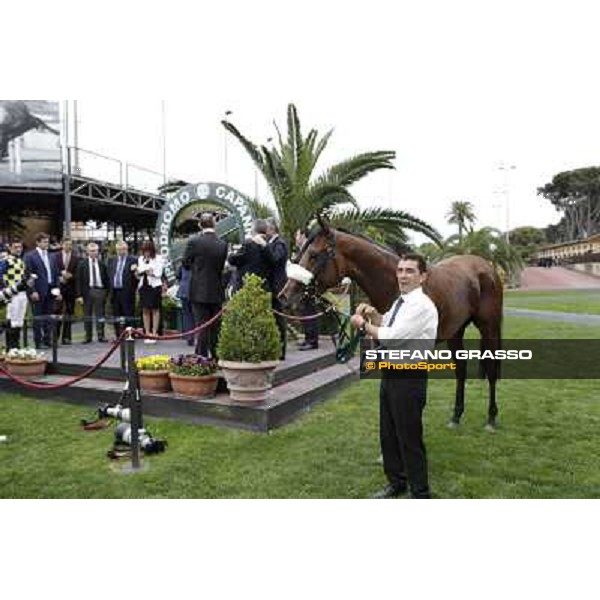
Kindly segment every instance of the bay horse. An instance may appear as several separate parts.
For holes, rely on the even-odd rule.
[[[453,352],[464,348],[463,339],[467,326],[473,322],[481,334],[481,350],[493,350],[500,349],[503,306],[503,285],[493,266],[481,257],[470,255],[449,257],[430,268],[423,289],[437,307],[439,320],[436,344],[446,341]],[[395,271],[399,258],[393,251],[362,236],[331,228],[323,219],[319,219],[320,228],[306,243],[301,252],[299,264],[312,273],[311,291],[318,295],[338,285],[344,277],[349,277],[361,287],[379,313],[384,314],[400,294]],[[481,362],[482,375],[488,378],[489,386],[488,418],[486,429],[495,430],[498,411],[496,401],[496,382],[499,377],[499,365],[497,360],[486,359]],[[448,426],[457,427],[464,412],[464,397],[467,360],[456,360],[456,391],[454,413]],[[306,291],[305,287],[293,278],[288,280],[279,297],[288,308],[296,306]]]

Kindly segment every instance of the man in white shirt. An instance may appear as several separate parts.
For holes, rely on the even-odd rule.
[[[430,498],[428,479],[426,452],[423,440],[422,413],[426,403],[427,371],[410,371],[407,377],[399,378],[383,371],[380,389],[380,437],[384,468],[389,484],[374,497],[379,498],[391,498],[407,492],[409,485],[413,498]],[[379,314],[373,306],[360,304],[351,320],[355,328],[388,346],[388,341],[406,340],[410,348],[412,340],[420,340],[418,349],[433,348],[437,336],[438,316],[437,310],[431,299],[424,294],[421,287],[427,276],[425,259],[417,254],[407,254],[400,258],[397,268],[397,277],[401,294],[385,315]]]

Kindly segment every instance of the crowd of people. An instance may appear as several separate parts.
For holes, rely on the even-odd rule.
[[[72,326],[76,305],[82,305],[84,320],[84,344],[92,343],[94,324],[98,343],[107,343],[105,327],[107,302],[111,303],[115,336],[119,337],[123,328],[133,325],[137,293],[140,300],[146,332],[157,334],[162,286],[162,261],[157,260],[153,242],[147,240],[142,246],[142,255],[138,258],[130,255],[128,244],[122,241],[116,243],[116,255],[106,260],[101,257],[99,245],[94,242],[88,243],[83,254],[74,250],[72,241],[66,237],[58,247],[50,249],[50,237],[40,232],[35,238],[35,248],[25,253],[22,240],[13,238],[0,258],[0,289],[27,278],[33,282],[29,289],[14,296],[7,307],[8,349],[19,347],[21,331],[29,304],[33,319],[33,336],[36,350],[48,349],[51,344],[51,320],[53,316],[61,316],[56,322],[58,342],[64,345],[72,345]]]
[[[105,325],[107,320],[106,307],[110,303],[115,337],[119,337],[125,327],[134,326],[136,305],[141,309],[144,331],[150,335],[144,342],[152,345],[159,332],[162,298],[168,288],[164,273],[165,263],[150,239],[142,243],[139,256],[133,256],[126,241],[116,242],[116,255],[105,259],[101,256],[99,244],[91,242],[82,250],[76,251],[71,240],[65,237],[60,244],[50,245],[50,236],[40,232],[35,238],[35,248],[25,252],[22,240],[14,238],[0,253],[0,290],[26,278],[33,282],[28,291],[15,295],[7,306],[6,320],[8,349],[19,347],[28,305],[33,317],[33,336],[36,349],[50,349],[53,316],[61,316],[55,321],[58,344],[72,345],[72,325],[77,304],[83,308],[84,334],[83,345],[93,342],[94,326],[97,342],[104,343],[108,341]],[[252,273],[263,278],[265,289],[271,294],[273,310],[282,311],[278,296],[287,281],[286,268],[289,257],[288,245],[280,236],[277,221],[257,219],[254,224],[253,235],[231,252],[228,244],[216,235],[214,214],[204,212],[199,219],[200,232],[189,240],[177,276],[179,283],[177,295],[182,305],[182,331],[189,331],[211,320],[220,312],[225,301],[227,284],[235,292],[243,286],[245,275]],[[187,336],[187,343],[195,348],[195,353],[208,357],[216,357],[218,321],[196,334]],[[309,320],[306,325],[306,339],[299,344],[301,351],[318,348],[318,323]],[[282,361],[286,355],[286,322],[277,314],[276,319],[282,344]],[[298,231],[296,244],[301,248],[306,239],[305,232]],[[314,312],[313,307],[306,305],[305,314]]]

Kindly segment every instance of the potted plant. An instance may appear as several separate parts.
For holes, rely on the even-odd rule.
[[[171,385],[169,375],[170,357],[166,355],[155,355],[140,358],[136,360],[136,365],[138,372],[141,390],[151,392],[167,392],[171,390]]]
[[[263,289],[263,283],[261,277],[251,274],[246,277],[242,289],[236,293],[225,308],[218,345],[219,364],[226,379],[232,400],[249,403],[257,403],[266,400],[272,385],[273,372],[278,364],[281,351],[281,342],[271,306],[271,295]]]
[[[216,374],[217,368],[217,364],[215,360],[206,358],[202,356],[192,354],[190,355],[179,355],[170,359],[169,372],[172,387],[175,392],[182,395],[199,398],[214,397],[216,393],[218,378]]]
[[[13,375],[22,378],[32,378],[44,376],[47,366],[47,360],[44,353],[39,352],[34,349],[24,348],[26,349],[11,349],[6,355],[4,366]]]

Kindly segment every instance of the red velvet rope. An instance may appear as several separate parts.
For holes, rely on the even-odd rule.
[[[96,371],[111,357],[122,342],[123,337],[128,334],[126,329],[100,360],[94,365],[78,376],[65,380],[59,383],[53,384],[33,383],[18,377],[12,374],[0,365],[0,371],[10,379],[26,388],[40,390],[56,390],[69,387],[90,376]]]
[[[18,377],[12,374],[0,365],[0,373],[5,375],[10,379],[28,389],[45,390],[56,390],[69,387],[91,376],[111,357],[122,342],[125,335],[128,335],[130,329],[125,329],[111,347],[99,361],[81,374],[77,376],[55,384],[33,383]],[[135,329],[131,329],[132,335],[136,338],[150,339],[160,341],[166,341],[180,339],[196,334],[213,325],[223,315],[223,309],[213,317],[201,325],[189,331],[181,333],[162,336],[156,336],[149,334],[145,334],[143,330]],[[312,320],[321,317],[327,313],[322,312],[307,316],[295,316],[282,313],[273,309],[273,313],[289,320],[304,321]]]

